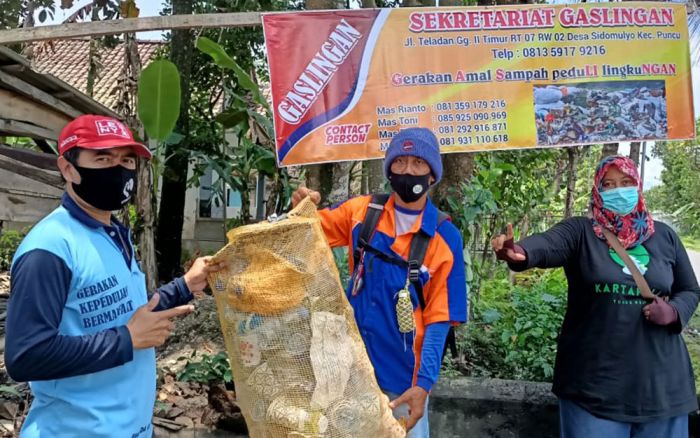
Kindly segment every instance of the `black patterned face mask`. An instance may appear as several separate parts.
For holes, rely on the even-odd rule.
[[[100,210],[109,211],[113,211],[121,209],[131,198],[135,192],[136,188],[136,170],[129,169],[123,166],[119,165],[107,168],[87,168],[74,165],[81,177],[81,184],[72,183],[72,188],[79,197],[92,206]]]
[[[430,173],[419,176],[407,174],[396,174],[390,171],[388,177],[391,187],[404,202],[409,203],[414,202],[421,198],[427,191],[430,185]]]

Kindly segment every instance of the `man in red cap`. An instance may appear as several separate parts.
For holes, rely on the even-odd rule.
[[[131,199],[136,189],[136,166],[138,157],[149,159],[152,155],[146,146],[135,141],[128,127],[111,117],[83,115],[69,123],[60,133],[58,166],[66,184],[66,191],[58,208],[33,227],[16,252],[11,269],[11,296],[7,314],[5,360],[9,376],[18,381],[29,381],[34,399],[21,432],[22,437],[47,437],[70,436],[151,438],[153,432],[151,424],[156,385],[155,347],[163,344],[173,328],[172,318],[192,312],[192,293],[204,290],[208,273],[221,269],[221,265],[209,265],[206,258],[199,258],[185,275],[158,289],[149,301],[143,274],[137,261],[129,230],[112,215],[112,211],[120,209]]]

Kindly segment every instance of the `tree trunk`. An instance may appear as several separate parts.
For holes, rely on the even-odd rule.
[[[383,160],[379,159],[377,160],[368,160],[363,163],[363,170],[366,170],[367,184],[366,189],[363,193],[374,193],[383,192],[385,181],[384,169],[383,164],[384,164]]]
[[[603,146],[602,154],[601,155],[601,159],[606,157],[608,156],[617,155],[618,153],[619,144],[617,143],[605,143]]]
[[[471,179],[474,168],[474,153],[452,153],[443,155],[443,177],[441,182],[436,186],[431,195],[433,202],[440,208],[447,209],[446,199],[449,192],[453,192],[453,195],[462,200],[461,192],[461,186],[463,182],[467,182]],[[435,0],[425,0],[421,1],[411,0],[405,0],[403,6],[436,6]],[[440,6],[460,6],[464,3],[460,0],[440,0]]]
[[[573,216],[573,211],[576,192],[576,186],[578,166],[581,153],[581,147],[570,147],[566,149],[568,154],[567,183],[567,187],[564,216],[567,218]]]
[[[174,130],[186,136],[179,145],[167,145],[165,156],[170,157],[166,163],[163,175],[161,199],[158,224],[156,248],[159,255],[159,276],[162,281],[169,280],[180,273],[181,241],[184,218],[184,211],[188,166],[189,99],[189,85],[194,38],[190,30],[172,30],[171,59],[179,70],[181,81],[181,101],[180,116]],[[173,15],[187,15],[192,13],[192,2],[188,0],[172,0]]]
[[[332,184],[330,192],[327,197],[328,204],[332,204],[346,200],[349,196],[350,174],[352,163],[350,162],[343,162],[339,163],[333,163],[331,168],[332,170]]]
[[[23,27],[25,28],[34,27],[35,25],[34,15],[36,8],[35,2],[32,0],[26,1],[26,13],[24,19]]]
[[[641,142],[632,142],[630,145],[630,149],[629,158],[634,162],[637,167],[639,167],[640,161],[641,146]]]
[[[154,291],[157,286],[157,261],[156,256],[154,223],[155,217],[155,199],[153,195],[152,170],[150,163],[140,159],[137,172],[138,184],[135,204],[136,202],[137,216],[141,222],[137,230],[135,238],[141,260],[141,267],[146,277],[146,283],[148,291]]]
[[[156,199],[153,190],[153,179],[152,168],[150,164],[142,160],[137,168],[137,177],[138,183],[135,204],[138,220],[134,236],[141,261],[141,266],[146,278],[147,289],[153,291],[157,286],[158,277],[155,244],[155,225]],[[138,51],[138,44],[134,33],[124,34],[124,58],[122,76],[122,84],[119,89],[120,94],[117,105],[117,111],[133,129],[140,133],[145,142],[142,126],[136,114],[137,84],[142,69],[142,65]]]
[[[26,13],[19,20],[23,28],[27,28],[34,27],[35,25],[34,15],[36,7],[34,0],[29,0],[26,4]],[[21,46],[20,54],[30,60],[34,59],[33,58],[33,43],[29,42]]]
[[[251,216],[250,212],[251,204],[251,190],[250,185],[247,181],[244,186],[244,189],[240,191],[241,201],[241,209],[240,218],[243,224],[247,224],[251,223]],[[223,208],[225,213],[226,207]],[[225,205],[226,200],[223,199]]]
[[[343,187],[347,187],[347,181],[349,166],[344,163],[326,163],[306,166],[306,186],[320,192],[322,200],[321,201],[324,206],[330,204],[329,200],[339,196],[344,192]],[[346,6],[344,0],[306,0],[306,10],[321,9],[342,9]],[[345,181],[344,186],[334,184],[339,180]],[[344,198],[348,197],[347,192]]]
[[[443,179],[436,187],[432,195],[433,200],[438,207],[445,209],[447,208],[446,198],[450,193],[458,198],[459,202],[463,201],[461,186],[469,181],[473,174],[475,165],[473,153],[456,153],[443,155]]]
[[[306,10],[317,9],[345,9],[346,5],[344,0],[306,0]]]
[[[376,159],[374,160],[367,160],[362,163],[362,173],[363,177],[361,190],[362,194],[378,193],[383,191],[385,179],[383,168],[383,159]],[[362,0],[362,8],[377,8],[376,0]]]
[[[568,160],[562,156],[557,159],[555,167],[555,172],[549,192],[544,202],[546,203],[558,196],[561,190],[561,182],[564,174],[568,166]],[[525,236],[526,234],[522,234]]]
[[[88,62],[88,69],[86,83],[86,94],[92,98],[94,94],[94,85],[99,75],[100,57],[99,49],[101,44],[98,38],[92,37],[89,39]],[[91,15],[91,21],[95,22],[99,21],[99,15],[98,13],[99,9],[97,5],[93,5]]]

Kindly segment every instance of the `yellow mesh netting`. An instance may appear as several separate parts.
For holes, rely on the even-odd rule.
[[[229,243],[213,257],[213,262],[226,261],[226,269],[210,275],[208,280],[214,294],[235,381],[238,402],[253,438],[342,438],[405,437],[404,428],[393,418],[386,396],[380,391],[355,322],[352,309],[345,296],[331,252],[327,244],[313,203],[306,199],[285,218],[273,223],[266,222],[237,228],[228,233]]]

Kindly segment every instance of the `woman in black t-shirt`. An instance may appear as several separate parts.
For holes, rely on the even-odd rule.
[[[562,438],[688,438],[688,413],[698,408],[692,369],[686,347],[680,333],[696,309],[700,295],[700,288],[685,250],[676,233],[665,224],[653,221],[646,208],[636,167],[629,158],[616,156],[603,159],[598,166],[592,190],[589,217],[576,217],[565,220],[543,233],[530,236],[517,243],[513,241],[512,226],[508,226],[507,234],[493,238],[492,245],[499,259],[506,261],[511,269],[519,271],[535,267],[544,268],[563,267],[568,281],[568,306],[559,338],[552,391],[559,397],[561,433]],[[655,295],[654,300],[645,300],[626,265],[608,244],[603,234],[603,228],[613,232],[643,275]]]

